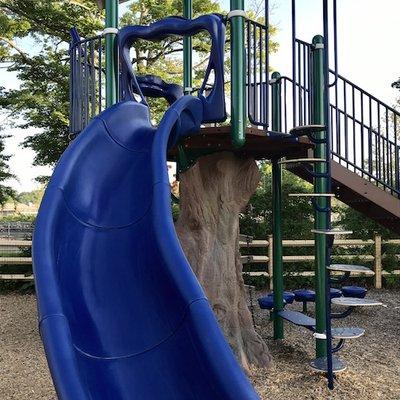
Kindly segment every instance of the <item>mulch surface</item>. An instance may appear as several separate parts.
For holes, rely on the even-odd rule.
[[[347,364],[347,370],[338,374],[334,391],[329,391],[326,387],[326,380],[324,376],[313,371],[309,366],[310,361],[315,357],[315,343],[311,331],[285,322],[285,340],[275,342],[272,338],[272,324],[268,320],[268,312],[261,310],[255,306],[255,321],[257,330],[266,341],[273,356],[274,360],[272,367],[267,371],[260,369],[253,371],[253,383],[263,399],[271,399],[275,400],[286,399],[335,399],[339,400],[364,399],[372,400],[379,399],[393,399],[400,400],[400,291],[370,290],[367,295],[370,298],[382,301],[388,307],[370,307],[358,308],[346,319],[333,321],[334,326],[358,327],[366,329],[365,336],[345,343],[345,347],[337,354],[338,358]],[[301,312],[301,305],[294,303],[290,308]],[[344,308],[335,306],[332,311],[341,312]],[[314,315],[314,309],[310,304],[309,315]]]
[[[272,367],[268,371],[261,369],[254,369],[251,379],[263,400],[298,399],[333,399],[348,400],[365,398],[369,400],[382,399],[400,399],[400,291],[370,290],[367,296],[382,301],[389,307],[375,307],[359,309],[345,320],[335,320],[335,326],[353,326],[365,328],[367,333],[362,337],[346,343],[345,347],[337,356],[346,363],[348,368],[345,372],[338,374],[334,392],[327,391],[325,378],[310,369],[309,362],[314,358],[314,342],[312,333],[302,328],[285,323],[285,340],[278,342],[272,340],[272,325],[268,320],[268,313],[255,308],[255,318],[257,330],[267,342],[274,359]],[[56,399],[37,328],[35,295],[6,294],[0,296],[0,399],[9,400],[17,400]],[[302,310],[299,304],[293,304],[290,309]],[[310,314],[314,313],[311,306]]]

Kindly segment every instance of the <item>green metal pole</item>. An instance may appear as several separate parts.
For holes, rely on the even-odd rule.
[[[245,78],[245,73],[244,20],[244,16],[232,16],[231,19],[231,130],[232,142],[235,148],[238,148],[244,145],[245,141],[246,111]],[[244,10],[244,0],[230,0],[230,10]]]
[[[274,339],[284,339],[284,333],[283,319],[277,315],[277,312],[283,310],[284,306],[283,295],[284,288],[283,275],[283,261],[282,238],[282,219],[281,215],[282,187],[282,170],[277,158],[272,159],[272,210],[273,214],[272,221],[273,247],[273,279],[274,301]],[[277,71],[272,74],[272,120],[271,126],[273,131],[281,131],[281,86],[280,75]]]
[[[106,62],[106,106],[110,107],[118,101],[118,62],[117,58],[116,35],[115,33],[106,33],[106,46],[105,50]],[[105,0],[105,28],[118,28],[118,0]]]
[[[184,94],[191,94],[192,90],[192,36],[185,36],[183,44],[183,61],[184,77],[183,81],[184,87]],[[192,19],[193,15],[193,7],[192,0],[184,0],[184,4],[183,15],[185,18]]]
[[[192,92],[193,79],[192,76],[192,54],[193,50],[192,43],[192,36],[185,36],[183,40],[183,78],[184,94],[189,96]],[[187,169],[189,165],[189,161],[182,146],[183,145],[178,145],[178,154],[176,160],[176,169],[177,167],[176,179],[179,180],[179,175],[180,171]],[[193,15],[193,7],[192,0],[184,0],[183,11],[183,15],[185,18],[192,19]]]
[[[325,333],[326,329],[326,266],[327,236],[323,234],[315,234],[315,272],[316,304],[316,332],[321,333]],[[325,53],[323,44],[324,40],[322,36],[318,35],[314,37],[312,42],[314,46],[313,55],[313,95],[312,124],[325,125],[325,103],[324,62]],[[315,220],[314,225],[315,229],[328,230],[326,213],[315,210],[314,216]],[[326,177],[318,177],[314,179],[314,193],[327,193],[328,187],[328,182]],[[326,357],[327,351],[326,344],[326,340],[320,339],[316,339],[316,357]],[[315,146],[314,153],[314,157],[326,159],[326,143],[320,143]],[[318,173],[327,173],[327,168],[326,163],[316,163],[315,170]],[[315,199],[320,208],[326,208],[328,204],[326,197],[322,197]],[[326,135],[325,131],[316,134],[317,139],[324,139]]]

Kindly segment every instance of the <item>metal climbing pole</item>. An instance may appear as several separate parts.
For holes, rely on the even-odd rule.
[[[326,183],[326,188],[328,192],[332,192],[331,161],[331,130],[332,128],[329,117],[330,109],[330,102],[329,87],[337,84],[338,73],[337,32],[337,1],[333,0],[334,16],[334,37],[335,71],[335,79],[332,85],[329,82],[329,15],[328,8],[329,4],[328,0],[323,0],[323,20],[324,48],[323,52],[324,88],[324,94],[323,98],[325,121],[325,151],[326,161],[325,165],[327,174]],[[328,242],[326,239],[325,270],[325,298],[326,308],[325,312],[326,332],[327,368],[328,385],[329,389],[333,389],[334,385],[333,378],[332,337],[331,324],[331,308],[330,285],[331,282],[330,271],[327,267],[331,264],[331,253],[334,240],[334,236],[329,236]],[[331,198],[326,198],[326,225],[327,229],[331,229]]]
[[[118,26],[118,0],[105,0],[105,26],[106,46],[105,50],[106,64],[106,106],[110,107],[118,101],[118,65],[117,56],[118,58],[116,43],[116,34]]]
[[[316,300],[316,332],[322,334],[326,332],[326,270],[327,248],[327,238],[325,234],[321,233],[315,233],[315,278]],[[326,120],[325,115],[325,96],[324,59],[324,38],[320,35],[313,37],[313,85],[312,90],[313,106],[312,115],[313,119],[312,123],[316,125],[325,125]],[[319,231],[328,229],[326,208],[328,207],[328,198],[323,196],[315,199],[315,217],[314,228]],[[314,177],[314,192],[317,194],[323,194],[327,193],[328,187],[328,182],[326,177],[327,171],[327,163],[316,163],[315,168],[315,172],[320,176]],[[326,142],[327,131],[322,131],[315,134],[317,141],[314,151],[314,157],[320,159],[326,159],[327,155]],[[326,340],[316,338],[316,354],[317,358],[326,357],[327,353]]]
[[[282,233],[281,205],[282,199],[281,195],[282,187],[282,168],[278,158],[272,159],[272,205],[273,217],[272,221],[273,243],[273,279],[274,301],[274,339],[284,339],[283,319],[277,313],[284,308],[283,294],[284,286],[283,282]],[[281,86],[280,75],[278,72],[274,72],[271,77],[272,99],[272,122],[271,126],[273,131],[281,132]]]
[[[184,92],[186,94],[191,94],[192,90],[192,36],[185,36],[183,44],[183,62],[184,78],[183,76]],[[192,0],[184,0],[183,15],[185,18],[192,19],[193,15],[193,7]]]
[[[230,6],[231,12],[228,14],[231,21],[231,132],[233,145],[238,148],[244,145],[245,141],[246,109],[245,80],[245,50],[244,27],[245,14],[244,13],[244,0],[230,0]]]

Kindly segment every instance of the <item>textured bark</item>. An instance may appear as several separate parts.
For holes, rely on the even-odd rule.
[[[241,159],[227,152],[204,156],[189,170],[180,175],[180,215],[176,225],[177,232],[186,255],[195,273],[203,287],[226,337],[242,365],[248,371],[251,364],[266,367],[270,361],[270,354],[265,343],[255,331],[246,301],[238,241],[239,225],[239,214],[248,202],[260,179],[260,174],[254,159]]]

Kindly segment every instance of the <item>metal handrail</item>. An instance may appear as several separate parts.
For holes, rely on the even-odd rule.
[[[90,120],[102,111],[105,107],[104,88],[105,79],[103,66],[104,52],[104,35],[100,34],[92,37],[72,41],[69,48],[70,62],[70,130],[70,138],[72,138],[86,127]]]
[[[349,169],[360,173],[365,178],[395,195],[400,196],[400,141],[398,137],[398,126],[400,129],[400,113],[395,109],[330,68],[330,74],[337,76],[337,83],[330,89],[332,100],[329,107],[329,120],[332,126],[331,138],[332,146],[331,152],[332,156]],[[300,77],[308,67],[305,62],[297,61],[297,81],[294,85],[292,78],[285,76],[280,78],[283,85],[283,101],[282,114],[284,131],[288,132],[291,128],[290,124],[304,125],[311,123],[310,116],[302,108],[310,106],[311,96],[309,83],[304,80],[299,82]],[[296,107],[289,111],[287,102],[288,84],[292,84],[292,92],[296,93],[297,98]],[[297,52],[301,54],[304,48],[310,50],[312,45],[296,38]]]
[[[259,126],[268,127],[269,123],[269,100],[270,96],[269,79],[269,35],[268,30],[264,24],[250,19],[246,19],[246,77],[247,99],[247,112],[248,118],[251,124]]]

